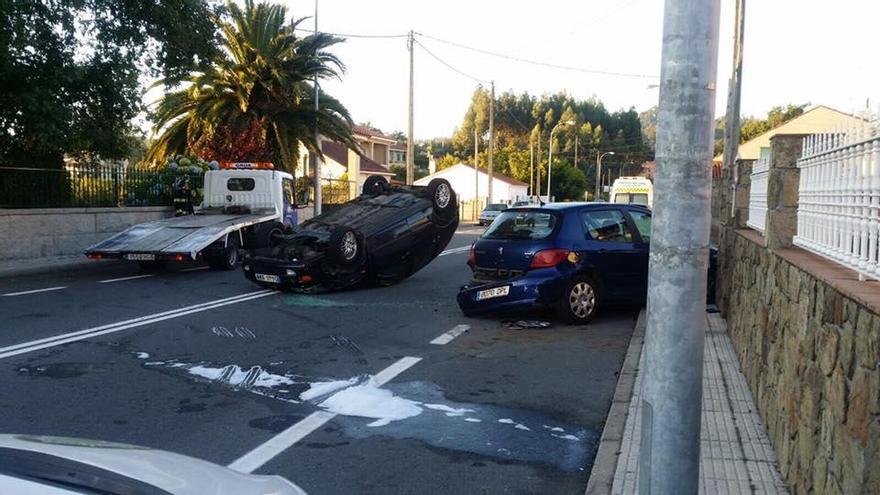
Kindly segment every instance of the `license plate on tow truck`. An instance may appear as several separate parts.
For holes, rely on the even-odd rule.
[[[280,276],[276,275],[263,274],[259,273],[254,274],[256,280],[262,282],[275,283],[277,284],[281,282]]]
[[[479,291],[476,298],[478,301],[488,299],[506,296],[509,294],[510,286],[508,285]]]
[[[125,259],[135,261],[152,261],[156,260],[156,255],[151,253],[131,253],[125,255]]]

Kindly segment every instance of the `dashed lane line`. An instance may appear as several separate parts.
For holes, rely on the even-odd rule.
[[[471,246],[467,245],[468,246],[463,246],[455,248],[448,249],[440,253],[438,256],[442,256],[464,252],[470,251],[469,250]]]
[[[47,288],[16,292],[2,294],[3,297],[10,297],[38,293],[44,292],[61,290],[66,288],[66,286],[59,286]]]
[[[450,330],[442,334],[431,341],[430,340],[430,344],[439,345],[444,345],[450,342],[458,336],[463,333],[470,329],[470,325],[461,324],[454,327]]]
[[[98,281],[99,284],[113,283],[115,282],[131,280],[144,278],[153,277],[153,274],[143,274],[139,275],[124,277],[109,279]]]
[[[114,323],[63,334],[0,348],[0,359],[6,358],[39,350],[125,330],[208,310],[277,294],[276,290],[261,290],[207,302]]]
[[[251,473],[259,468],[337,416],[336,413],[325,411],[316,411],[265,442],[228,465],[232,469],[244,473]],[[377,387],[381,387],[420,361],[423,358],[406,356],[402,358],[372,377],[371,382]]]

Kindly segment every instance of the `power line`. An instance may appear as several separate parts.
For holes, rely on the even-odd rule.
[[[340,33],[321,31],[321,33],[340,37],[349,38],[376,39],[406,38],[409,34],[362,34]],[[301,28],[295,28],[296,31],[299,31],[311,33],[315,33],[315,31],[311,29]]]
[[[420,46],[426,53],[445,66],[451,70],[465,77],[477,82],[487,84],[491,81],[484,80],[476,77],[464,72],[448,63],[432,52],[416,39],[413,41]]]
[[[644,74],[610,71],[563,65],[522,58],[502,53],[490,51],[447,40],[431,36],[417,31],[415,34],[422,37],[470,51],[523,63],[558,69],[609,76],[624,77],[647,79],[657,79],[659,76]]]

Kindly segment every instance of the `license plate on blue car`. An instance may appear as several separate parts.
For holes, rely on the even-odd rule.
[[[477,294],[476,300],[482,300],[494,298],[501,297],[505,296],[509,294],[510,286],[506,284],[505,286],[497,287],[480,291]]]

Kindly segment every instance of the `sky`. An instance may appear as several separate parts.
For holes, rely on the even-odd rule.
[[[605,71],[660,76],[663,0],[482,0],[371,0],[319,0],[319,30],[334,33],[396,35],[410,30],[476,48],[549,63]],[[864,109],[867,98],[875,109],[880,102],[880,65],[868,54],[876,42],[876,19],[880,18],[880,3],[875,0],[747,0],[742,97],[743,115],[763,116],[772,106],[793,103],[825,104],[847,112]],[[640,112],[657,104],[659,78],[623,77],[562,70],[521,63],[469,51],[417,36],[417,40],[435,55],[472,78],[495,81],[497,94],[507,91],[541,94],[564,91],[577,98],[598,97],[610,111],[634,107]],[[334,50],[348,67],[341,81],[324,81],[322,88],[346,104],[356,122],[368,122],[385,131],[407,130],[409,58],[405,38],[383,39],[350,38]],[[417,139],[450,136],[463,117],[477,82],[441,64],[416,44],[414,134]],[[721,14],[716,115],[723,115],[732,63],[734,0],[721,0]],[[283,0],[295,18],[314,15],[312,0]],[[311,18],[300,26],[313,28]]]

